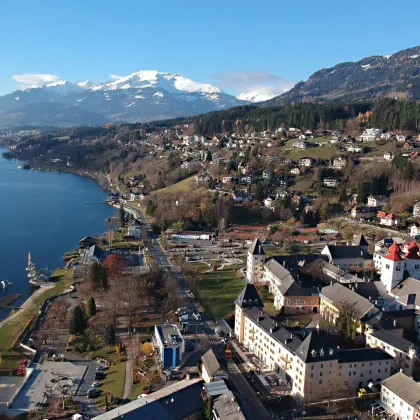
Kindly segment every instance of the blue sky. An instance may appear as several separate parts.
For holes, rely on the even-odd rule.
[[[418,28],[420,0],[409,0],[399,3],[394,0],[346,1],[314,0],[241,0],[176,0],[135,1],[79,0],[0,0],[0,95],[12,91],[21,84],[12,77],[24,74],[50,74],[73,82],[87,80],[98,82],[109,80],[111,74],[123,76],[142,69],[150,69],[178,73],[197,81],[215,84],[231,93],[262,89],[282,91],[298,80],[304,80],[315,71],[343,61],[352,61],[371,55],[383,55],[420,44],[420,32]]]

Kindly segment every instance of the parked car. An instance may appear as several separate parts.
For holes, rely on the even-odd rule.
[[[95,387],[96,388],[101,386],[102,382],[100,381],[96,381],[92,383],[92,387]]]
[[[101,365],[97,367],[96,370],[99,371],[104,371],[108,369],[108,367],[104,365]]]
[[[100,394],[99,390],[96,388],[90,388],[87,392],[87,397],[90,398],[97,398]]]
[[[96,380],[94,381],[101,380],[105,379],[106,376],[105,373],[101,372],[95,372],[94,379]]]

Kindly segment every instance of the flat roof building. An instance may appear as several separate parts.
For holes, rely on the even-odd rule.
[[[177,325],[173,324],[161,324],[155,326],[155,336],[161,362],[164,368],[175,367],[179,365],[185,350],[185,342]]]

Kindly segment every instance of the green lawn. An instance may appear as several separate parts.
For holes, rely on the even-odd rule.
[[[102,382],[102,384],[100,388],[101,392],[101,396],[96,400],[98,406],[102,408],[105,404],[105,397],[106,395],[109,403],[111,402],[112,397],[123,398],[125,379],[125,372],[126,362],[124,361],[113,365],[112,364],[106,372],[107,376]]]
[[[192,176],[172,185],[152,192],[151,195],[156,197],[156,196],[169,194],[172,193],[184,192],[197,188],[195,183],[194,180],[194,176]]]
[[[190,270],[194,272],[198,272],[200,273],[211,269],[210,265],[203,262],[188,262],[187,264]]]
[[[209,308],[209,309],[214,317],[223,317],[234,311],[234,301],[238,296],[244,286],[244,282],[238,273],[231,269],[225,269],[227,270],[210,271],[212,272],[198,274],[197,278],[200,296],[203,300],[205,308]]]
[[[318,146],[303,150],[297,149],[299,150],[294,150],[286,152],[287,156],[292,160],[296,161],[303,157],[310,157],[315,158],[330,159],[338,155],[338,151],[335,147],[323,146]]]

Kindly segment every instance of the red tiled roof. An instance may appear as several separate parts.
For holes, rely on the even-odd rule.
[[[389,253],[383,257],[393,261],[401,261],[402,259],[400,255],[400,249],[398,245],[397,245],[395,241],[388,249]]]

